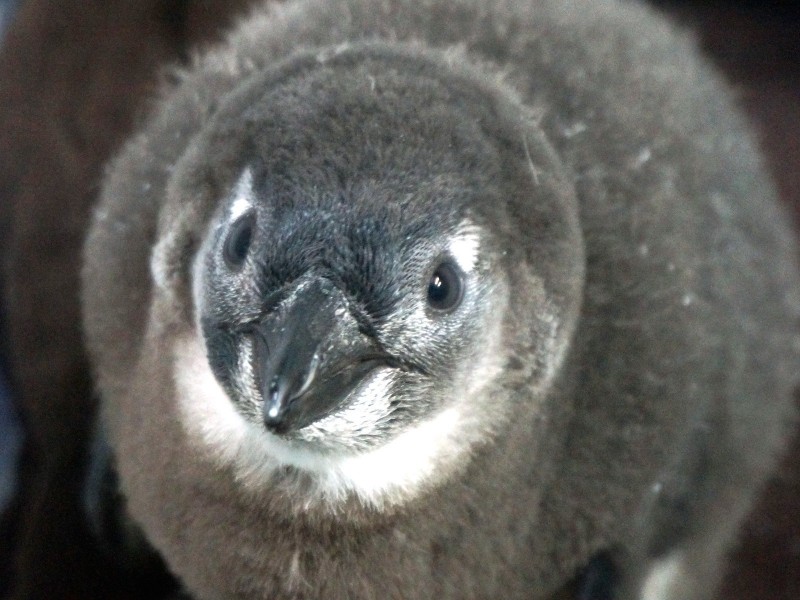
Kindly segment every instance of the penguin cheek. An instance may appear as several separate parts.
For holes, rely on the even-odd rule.
[[[207,357],[210,369],[223,388],[231,395],[235,387],[235,376],[239,359],[239,349],[235,336],[219,330],[204,332],[207,353]]]
[[[252,350],[252,345],[245,335],[228,331],[224,328],[206,323],[203,327],[203,336],[206,348],[206,356],[210,370],[231,401],[238,406],[244,403],[252,402],[252,398],[256,392],[253,385],[248,385],[248,381],[252,381],[252,370],[250,366]]]

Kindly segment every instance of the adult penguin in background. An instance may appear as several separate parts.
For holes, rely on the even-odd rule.
[[[800,300],[793,241],[753,147],[719,80],[695,57],[690,43],[639,6],[608,1],[438,2],[331,0],[294,3],[253,13],[221,47],[198,60],[110,169],[86,246],[83,296],[86,337],[103,403],[103,419],[130,516],[197,598],[549,598],[589,565],[573,592],[580,598],[692,600],[712,597],[727,546],[785,438],[800,357],[797,322]]]

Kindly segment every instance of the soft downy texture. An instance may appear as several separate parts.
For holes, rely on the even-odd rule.
[[[652,152],[649,152],[647,148],[643,147],[631,155],[632,164],[641,163],[643,167],[652,157]],[[586,122],[578,121],[563,128],[565,135],[579,136],[586,131]],[[690,306],[693,301],[692,295],[684,295]],[[642,252],[652,252],[652,248],[642,246]]]
[[[726,543],[780,442],[796,363],[796,333],[774,325],[797,316],[797,292],[789,236],[773,206],[769,183],[758,173],[758,161],[731,106],[719,97],[720,83],[668,25],[652,20],[634,5],[605,3],[512,3],[487,6],[463,2],[422,4],[291,3],[270,14],[250,17],[221,50],[200,59],[148,131],[118,162],[106,187],[106,198],[127,197],[134,188],[149,222],[129,264],[119,266],[133,282],[148,280],[148,248],[158,234],[159,285],[150,308],[140,289],[133,313],[114,312],[113,323],[87,321],[95,341],[119,329],[119,318],[138,333],[121,344],[94,346],[108,419],[133,513],[173,566],[200,595],[298,593],[296,575],[281,583],[281,573],[317,572],[310,584],[335,596],[357,588],[367,594],[436,592],[488,597],[492,585],[468,565],[492,564],[483,553],[488,538],[504,544],[504,560],[515,561],[514,544],[531,535],[529,579],[507,582],[508,594],[555,586],[606,544],[629,543],[631,552],[659,558],[684,539],[702,540],[691,547],[687,578],[713,579],[717,566],[716,540]],[[234,185],[237,159],[235,108],[230,116],[216,116],[216,100],[240,80],[296,50],[321,47],[320,64],[347,54],[349,36],[400,40],[420,38],[443,49],[459,43],[462,50],[447,55],[456,71],[464,58],[479,72],[499,73],[516,92],[574,179],[587,258],[584,305],[566,367],[575,398],[562,380],[545,390],[564,404],[538,424],[533,439],[546,439],[562,462],[541,461],[535,482],[552,485],[537,490],[510,476],[510,496],[531,495],[524,512],[496,497],[499,516],[477,501],[490,478],[480,469],[519,474],[521,456],[509,450],[524,439],[520,430],[508,426],[490,442],[509,451],[500,462],[483,449],[464,472],[466,485],[447,480],[393,521],[397,538],[381,534],[365,541],[356,532],[374,518],[351,506],[335,522],[309,511],[308,528],[333,529],[352,577],[330,578],[341,566],[298,529],[275,526],[276,517],[302,503],[303,489],[258,494],[238,488],[236,472],[187,454],[171,457],[163,467],[183,483],[159,489],[133,457],[147,462],[187,443],[187,428],[159,428],[158,437],[130,425],[148,422],[148,410],[171,415],[169,367],[158,362],[182,335],[191,335],[191,240],[201,236],[215,203]],[[515,522],[522,531],[503,540],[487,537],[486,523],[475,523],[470,531],[449,529],[462,506],[471,506],[488,523]],[[530,179],[564,183],[568,178],[543,164],[541,149],[517,143]],[[214,566],[192,551],[209,543],[211,530],[217,540],[248,532],[234,556],[215,555]],[[639,540],[625,542],[618,516],[636,514],[649,489],[654,497]],[[431,534],[449,540],[437,580],[414,562],[428,556]],[[93,289],[131,297],[124,285],[116,292],[103,274],[108,253],[88,254]],[[111,201],[100,213],[91,248],[103,240],[103,223],[132,223]],[[753,413],[751,401],[764,386],[784,399]],[[192,134],[198,122],[221,128],[215,147]],[[192,499],[178,491],[184,486],[194,492],[209,467],[216,474],[205,495]],[[694,519],[677,511],[685,493],[696,496],[696,510],[710,517]],[[518,285],[524,267],[543,268],[519,255],[518,272],[504,264],[509,280]],[[402,583],[383,576],[388,563],[417,575]],[[503,234],[519,235],[510,223],[526,214],[512,203]],[[94,302],[119,303],[90,295],[85,313],[95,319],[102,313]],[[151,197],[160,193],[168,198],[157,226]],[[419,555],[401,555],[399,539],[412,540]],[[726,510],[715,511],[710,499],[733,494]],[[469,537],[471,554],[460,555],[459,536]],[[548,438],[569,423],[566,443]],[[130,364],[140,345],[149,349],[138,364]],[[274,564],[276,581],[257,576]],[[525,353],[519,333],[508,346]],[[184,526],[200,518],[212,529]],[[669,460],[675,442],[687,451]],[[362,542],[371,560],[358,563]],[[747,444],[756,431],[764,445]],[[304,552],[294,559],[298,535]],[[545,289],[559,279],[549,272]],[[221,570],[236,576],[221,582]],[[756,207],[744,200],[762,196]]]

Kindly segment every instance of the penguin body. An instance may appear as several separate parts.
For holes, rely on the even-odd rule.
[[[639,6],[613,2],[427,2],[341,0],[296,2],[252,13],[222,46],[202,57],[167,94],[150,122],[111,165],[85,249],[83,302],[86,337],[103,405],[102,414],[130,515],[192,594],[199,598],[547,598],[562,591],[597,555],[614,557],[614,598],[652,600],[710,598],[740,520],[785,441],[798,365],[798,282],[793,239],[744,127],[719,80],[695,57],[689,41]]]

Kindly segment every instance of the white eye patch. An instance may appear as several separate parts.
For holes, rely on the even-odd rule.
[[[448,245],[448,251],[456,263],[464,273],[469,273],[473,271],[477,263],[480,246],[480,232],[478,228],[470,222],[466,220],[460,224],[456,233],[451,239]]]
[[[243,215],[254,206],[253,174],[249,166],[243,172],[236,184],[233,191],[232,199],[229,216],[229,222],[233,222]]]

